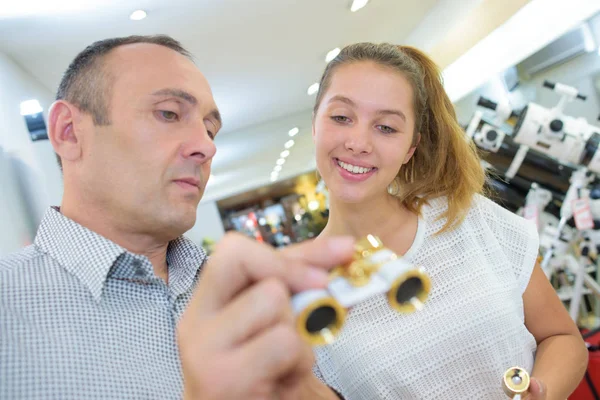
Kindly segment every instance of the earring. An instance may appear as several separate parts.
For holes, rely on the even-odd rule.
[[[388,193],[389,194],[393,196],[397,196],[399,192],[400,188],[399,182],[397,177],[388,185],[387,189]]]

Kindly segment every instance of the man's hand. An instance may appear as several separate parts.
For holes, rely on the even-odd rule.
[[[278,251],[237,234],[228,234],[217,246],[209,262],[204,268],[193,297],[178,326],[177,332],[185,384],[185,398],[206,400],[221,399],[285,399],[300,398],[305,383],[313,379],[311,370],[314,360],[312,350],[295,331],[289,295],[297,291],[327,286],[327,277],[325,270],[349,259],[353,251],[353,240],[349,238],[322,239],[294,246]]]

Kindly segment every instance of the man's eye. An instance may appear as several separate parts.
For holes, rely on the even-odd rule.
[[[174,112],[166,110],[161,110],[159,112],[162,118],[167,121],[172,122],[177,121],[179,118],[179,116]]]
[[[333,116],[330,118],[336,122],[340,123],[344,123],[349,122],[349,118],[345,116],[337,115],[339,116]]]

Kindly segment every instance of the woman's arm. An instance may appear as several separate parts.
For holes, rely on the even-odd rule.
[[[546,389],[545,396],[536,397],[549,400],[565,400],[573,392],[580,382],[587,367],[588,351],[576,325],[571,319],[567,311],[539,265],[538,263],[534,269],[528,285],[523,295],[525,322],[526,327],[536,339],[538,346],[532,377],[545,383]]]

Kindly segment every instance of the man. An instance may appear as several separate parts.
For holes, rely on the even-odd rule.
[[[196,288],[200,269],[206,258],[204,251],[180,235],[192,228],[216,150],[213,140],[222,123],[208,83],[179,43],[166,36],[132,37],[98,41],[79,54],[66,71],[49,114],[49,137],[63,169],[64,193],[61,207],[47,210],[33,245],[0,261],[0,399],[167,398],[211,399],[338,398],[311,374],[312,352],[294,331],[289,293],[326,284],[325,270],[351,256],[352,239],[342,238],[306,244],[278,252],[240,236],[228,235],[217,247]]]

